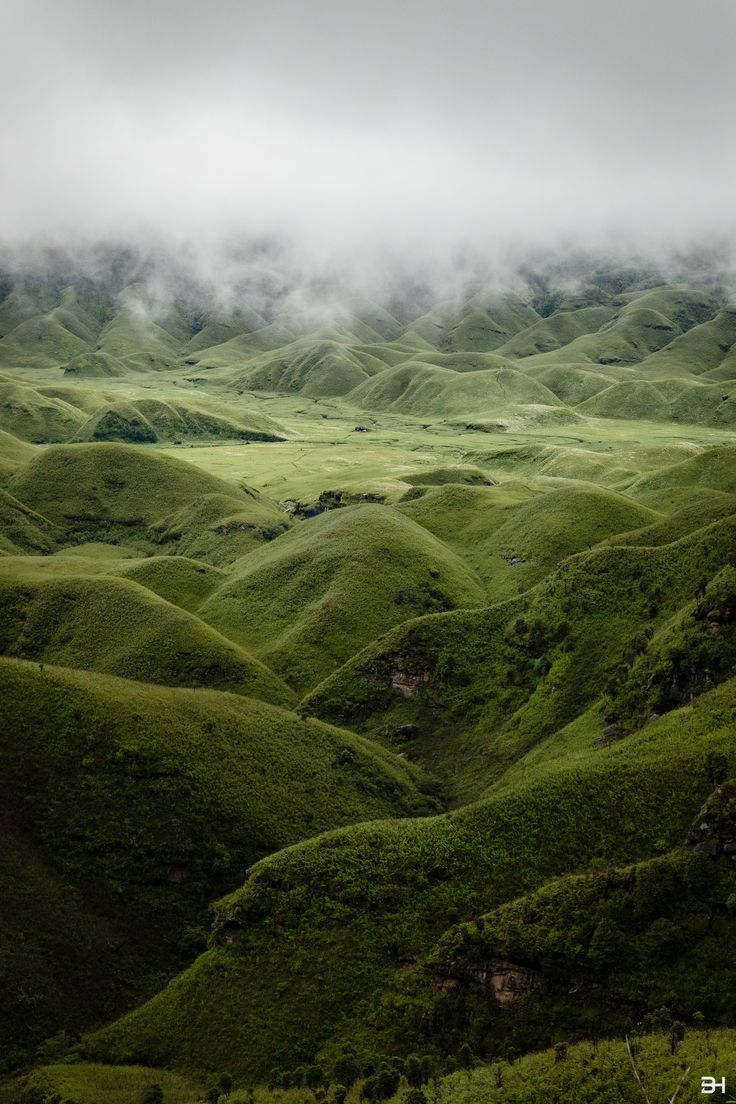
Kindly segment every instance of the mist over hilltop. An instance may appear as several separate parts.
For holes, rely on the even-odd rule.
[[[79,248],[112,241],[147,250],[154,241],[171,254],[185,254],[200,277],[224,288],[241,278],[233,258],[268,244],[259,261],[277,280],[326,275],[380,288],[386,272],[430,274],[439,283],[476,264],[508,274],[520,254],[530,249],[632,252],[666,258],[675,250],[732,239],[735,154],[727,137],[736,86],[732,60],[736,13],[728,0],[712,0],[705,10],[687,2],[608,5],[569,0],[551,6],[462,0],[450,9],[431,0],[402,3],[270,3],[134,2],[118,9],[75,0],[61,11],[47,0],[12,0],[6,6],[6,55],[0,79],[4,102],[12,106],[0,125],[4,155],[0,178],[0,240],[27,255],[32,244]]]

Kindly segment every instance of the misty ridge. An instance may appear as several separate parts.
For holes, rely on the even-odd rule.
[[[68,287],[99,300],[98,315],[102,322],[112,317],[125,293],[125,310],[141,322],[157,322],[175,309],[184,313],[194,335],[207,319],[215,316],[236,321],[243,311],[255,311],[269,326],[281,317],[299,335],[346,324],[369,303],[382,308],[403,328],[438,306],[457,308],[480,293],[496,300],[510,295],[529,304],[542,317],[574,307],[578,301],[602,302],[614,295],[664,285],[688,285],[707,289],[723,307],[736,298],[736,258],[729,242],[722,240],[685,248],[636,253],[624,247],[593,250],[569,245],[549,250],[510,245],[493,258],[467,249],[442,261],[424,262],[374,252],[368,257],[355,256],[349,266],[324,258],[316,261],[290,242],[270,237],[233,242],[176,244],[169,242],[104,242],[76,247],[35,243],[0,247],[0,296],[5,297],[20,285],[32,295],[43,290],[42,306],[56,308]]]
[[[1,124],[0,238],[21,268],[36,265],[33,254],[66,251],[103,277],[140,261],[110,261],[106,243],[123,243],[167,289],[191,281],[211,286],[221,298],[254,287],[273,299],[319,278],[348,286],[383,302],[407,282],[427,283],[436,299],[450,298],[462,283],[478,277],[506,285],[530,255],[534,266],[573,254],[652,259],[665,268],[692,250],[734,240],[734,152],[729,137],[736,84],[732,63],[735,13],[729,0],[711,0],[703,16],[684,0],[609,5],[563,0],[553,7],[460,1],[451,14],[435,0],[346,5],[320,0],[306,8],[292,0],[266,5],[219,0],[206,9],[198,2],[130,3],[119,13],[83,0],[71,0],[62,19],[46,0],[6,3],[6,40],[13,43],[0,73],[0,92],[9,108]]]

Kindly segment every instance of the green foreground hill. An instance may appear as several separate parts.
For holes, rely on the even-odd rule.
[[[2,658],[4,858],[3,969],[5,1000],[2,1022],[4,1064],[13,1066],[14,1049],[60,1029],[76,1031],[147,993],[203,940],[209,901],[227,886],[239,883],[247,867],[264,854],[335,824],[426,810],[433,802],[418,792],[413,768],[352,734],[299,718],[292,713],[221,691],[172,689],[54,666]]]

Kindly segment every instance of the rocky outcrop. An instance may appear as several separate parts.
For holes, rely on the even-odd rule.
[[[417,672],[412,672],[398,667],[391,672],[390,681],[391,687],[396,690],[404,697],[410,697],[414,695],[422,684],[426,684],[429,680],[430,676],[430,672],[426,670]]]
[[[715,859],[723,856],[732,862],[736,861],[736,781],[731,780],[720,784],[710,796],[696,818],[685,841],[685,847],[689,850],[705,854]]]
[[[434,988],[441,993],[452,994],[464,991],[489,996],[499,1010],[510,1010],[541,985],[542,976],[539,970],[500,958],[476,964],[447,963],[435,968],[432,983]]]

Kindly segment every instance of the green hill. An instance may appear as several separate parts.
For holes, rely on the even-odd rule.
[[[20,465],[32,459],[36,452],[35,448],[31,443],[24,441],[12,434],[0,429],[0,480],[4,480]]]
[[[77,407],[61,399],[46,396],[32,386],[7,381],[4,377],[0,382],[0,429],[21,439],[31,442],[51,442],[68,440],[84,421],[84,415]]]
[[[411,361],[387,370],[355,388],[348,396],[351,402],[365,410],[390,410],[408,414],[427,415],[474,414],[482,410],[500,412],[517,408],[523,404],[536,404],[544,406],[560,406],[560,401],[550,390],[526,375],[513,370],[458,372],[415,361]]]
[[[736,446],[730,444],[708,449],[698,455],[644,475],[628,485],[627,494],[642,500],[669,503],[678,497],[678,492],[698,493],[702,489],[710,489],[732,494],[736,492]]]
[[[445,779],[456,799],[471,800],[502,775],[513,761],[551,733],[585,713],[603,694],[611,679],[621,678],[657,628],[690,604],[701,580],[715,577],[728,562],[736,539],[736,519],[732,516],[657,548],[600,545],[565,560],[523,595],[480,611],[453,611],[400,625],[360,653],[314,690],[301,706],[308,711],[370,733],[403,749]],[[597,719],[599,734],[607,723]]]
[[[63,365],[64,377],[77,379],[120,378],[129,374],[129,370],[122,361],[107,353],[100,351],[79,354]]]
[[[614,316],[616,307],[599,305],[577,309],[558,310],[549,316],[535,321],[532,325],[516,334],[498,350],[500,355],[520,358],[561,348],[584,334],[596,332]]]
[[[247,411],[229,413],[205,403],[179,402],[167,402],[156,399],[137,398],[134,402],[119,402],[97,409],[86,422],[79,427],[74,436],[74,441],[121,441],[131,443],[182,442],[192,440],[226,439],[248,441],[275,441],[284,439],[276,425],[267,417]]]
[[[240,883],[247,867],[263,855],[316,832],[352,821],[407,814],[429,806],[416,789],[412,768],[361,739],[251,699],[210,691],[175,690],[79,671],[0,659],[4,721],[1,757],[5,791],[2,816],[9,823],[0,870],[9,880],[2,883],[4,1004],[0,1018],[4,1067],[11,1067],[22,1059],[22,1048],[65,1026],[67,1032],[95,1024],[154,991],[172,970],[201,946],[208,902],[225,888]]]
[[[307,521],[232,566],[231,577],[204,602],[200,611],[202,618],[255,653],[297,690],[313,686],[381,632],[420,613],[482,603],[484,590],[470,569],[434,537],[393,509],[365,504],[330,511]]]
[[[190,614],[153,594],[151,590],[127,578],[75,575],[70,564],[68,575],[47,577],[45,573],[6,557],[0,560],[0,607],[3,615],[0,636],[0,650],[6,655],[87,670],[93,670],[148,682],[228,690],[280,704],[294,700],[285,686],[261,663]]]
[[[135,581],[171,603],[194,613],[205,597],[224,581],[225,574],[222,570],[200,561],[181,556],[156,556],[127,563],[114,569],[115,573]]]
[[[0,273],[0,901],[0,1104],[139,1104],[155,1082],[176,1102],[193,1104],[230,1072],[233,1104],[472,1104],[477,1100],[601,1104],[643,1096],[614,1041],[627,1031],[654,1101],[672,1097],[674,1064],[722,1054],[736,1022],[736,636],[736,353],[732,291],[723,257],[672,255],[668,264],[538,251],[492,274],[466,255],[442,272],[378,272],[367,295],[346,279],[302,279],[266,241],[206,273],[192,251],[164,259],[159,248],[49,252],[26,271]],[[686,1079],[677,1103],[701,1096]]]
[[[391,997],[408,964],[427,955],[448,925],[448,910],[467,921],[533,890],[553,876],[584,869],[595,860],[605,867],[644,859],[657,847],[679,845],[710,788],[706,758],[712,749],[734,757],[734,683],[623,744],[597,750],[591,744],[572,759],[556,759],[487,800],[439,818],[356,826],[288,849],[258,864],[243,888],[219,903],[213,945],[194,965],[145,1006],[88,1040],[83,1053],[94,1060],[139,1061],[211,1071],[227,1066],[242,1077],[263,1078],[272,1065],[284,1070],[309,1061],[333,1040],[352,1040],[363,1053],[392,1053],[397,1034],[415,1048],[432,1005],[408,990]],[[693,909],[699,885],[708,884],[722,914],[733,875],[728,870],[715,884],[709,858],[690,859],[695,878],[684,875]],[[708,973],[714,999],[713,1020],[734,1015],[730,971]],[[702,1002],[702,977],[679,978],[675,969],[670,975],[685,1009],[694,1014]],[[665,882],[651,898],[648,924],[676,909]],[[652,962],[651,991],[642,990],[640,1007],[662,995]],[[502,1038],[503,1029],[486,1013],[489,1038]],[[588,925],[593,918],[578,893],[576,903]],[[704,963],[713,944],[714,933],[702,943]],[[577,1031],[574,1020],[564,1019],[568,1039]],[[275,997],[279,978],[287,982]]]
[[[349,348],[334,341],[297,341],[279,350],[278,355],[261,356],[245,373],[241,371],[232,377],[232,384],[258,391],[298,392],[309,396],[344,395],[375,373],[368,370],[365,358],[361,360],[354,356]]]
[[[427,528],[467,560],[486,583],[494,600],[514,596],[535,583],[566,557],[591,547],[607,537],[652,523],[659,518],[655,513],[618,494],[593,487],[569,488],[534,494],[528,487],[503,483],[497,488],[468,490],[456,486],[428,493],[417,499],[406,498],[398,508]]]
[[[657,288],[636,295],[594,333],[583,334],[557,349],[536,355],[532,363],[562,362],[571,364],[585,362],[604,364],[637,364],[672,342],[692,327],[709,320],[716,310],[716,302],[713,296],[703,290],[674,285]]]
[[[221,496],[246,511],[257,497],[204,472],[196,466],[151,450],[115,443],[84,443],[45,450],[11,476],[7,487],[13,495],[74,535],[87,534],[113,535],[120,539],[146,537],[147,527],[183,507],[192,507],[196,500],[209,496]]]
[[[720,311],[710,320],[694,326],[684,334],[676,338],[661,351],[653,354],[642,363],[641,369],[649,374],[660,373],[667,378],[684,372],[697,376],[714,371],[727,360],[736,341],[736,307],[732,306]],[[736,365],[732,365],[732,378],[736,378]]]
[[[222,492],[202,495],[152,524],[147,536],[163,551],[170,555],[201,559],[216,566],[228,565],[265,542],[271,541],[289,529],[291,524],[287,516],[261,495],[249,489],[243,496],[228,488]]]
[[[62,538],[62,533],[55,525],[39,514],[25,506],[11,495],[0,488],[0,549],[4,554],[47,553],[56,551],[56,542]]]
[[[494,350],[503,345],[515,334],[538,321],[538,316],[532,307],[521,298],[513,294],[479,292],[459,303],[450,300],[410,324],[409,335],[417,334],[439,349],[450,351],[487,351]]]

